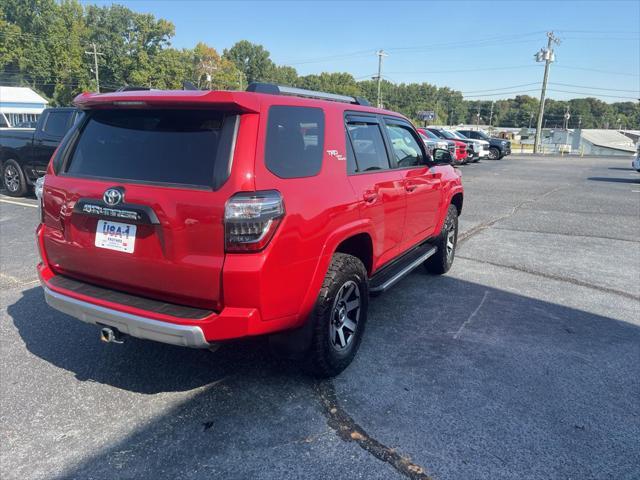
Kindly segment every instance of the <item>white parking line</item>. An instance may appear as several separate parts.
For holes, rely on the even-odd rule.
[[[0,198],[0,202],[10,204],[29,207],[35,208],[38,208],[38,205],[16,201],[4,199],[5,198]]]

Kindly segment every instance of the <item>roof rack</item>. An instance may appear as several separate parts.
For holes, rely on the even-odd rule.
[[[368,101],[365,98],[356,96],[349,96],[309,90],[286,86],[282,86],[274,84],[261,82],[253,82],[248,86],[246,91],[251,92],[262,93],[276,95],[286,95],[320,99],[325,100],[342,102],[366,106],[370,105]]]

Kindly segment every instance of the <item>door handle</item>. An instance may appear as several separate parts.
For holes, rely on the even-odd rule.
[[[378,193],[375,191],[368,191],[364,192],[363,197],[364,201],[368,203],[372,203],[376,201],[378,197]]]
[[[405,189],[407,192],[411,192],[417,189],[418,185],[413,183],[408,182],[406,183],[405,184]]]

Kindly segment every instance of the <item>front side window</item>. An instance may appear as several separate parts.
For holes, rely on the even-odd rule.
[[[387,124],[386,127],[398,167],[403,168],[411,167],[425,164],[425,160],[417,140],[409,127],[401,125]]]
[[[265,152],[265,164],[270,171],[281,178],[295,178],[310,177],[316,175],[320,172],[322,164],[324,139],[324,114],[322,109],[305,107],[281,106],[272,106],[269,111]]]
[[[386,169],[389,169],[389,163],[384,142],[380,128],[377,123],[371,123],[349,122],[347,126],[356,161],[358,172],[367,172]]]

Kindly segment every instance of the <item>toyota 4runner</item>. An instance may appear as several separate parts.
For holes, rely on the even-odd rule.
[[[298,361],[308,372],[320,376],[335,376],[351,362],[359,346],[366,322],[369,295],[387,290],[403,276],[423,263],[427,270],[440,275],[449,269],[454,258],[463,194],[460,175],[452,166],[449,151],[437,150],[429,157],[415,128],[402,115],[371,107],[362,99],[264,84],[252,84],[246,92],[214,91],[131,91],[77,96],[74,104],[86,113],[63,140],[49,163],[41,198],[41,222],[36,231],[41,261],[37,267],[47,302],[56,309],[100,327],[102,340],[120,342],[126,335],[189,347],[212,348],[222,341],[266,334],[276,352]]]

